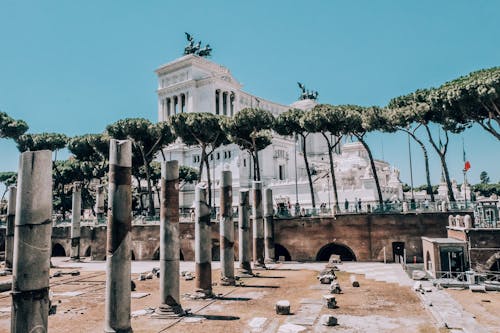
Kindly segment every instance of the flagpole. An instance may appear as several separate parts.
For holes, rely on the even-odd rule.
[[[467,181],[466,177],[467,171],[467,161],[465,151],[464,139],[462,135],[463,154],[464,164],[463,175],[464,173],[464,197],[465,209],[467,209]]]

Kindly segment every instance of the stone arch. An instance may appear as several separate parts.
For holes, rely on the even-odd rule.
[[[328,261],[332,254],[340,255],[340,259],[343,261],[356,261],[356,257],[352,249],[345,245],[337,243],[329,243],[322,247],[318,252],[316,256],[316,261]]]
[[[63,246],[59,243],[55,243],[52,248],[52,252],[51,256],[54,257],[66,257],[66,252]]]
[[[212,247],[211,251],[212,261],[220,261],[220,243],[219,239],[212,239]]]
[[[500,271],[500,252],[497,252],[491,256],[486,262],[485,264],[485,268],[491,271]]]
[[[130,251],[131,255],[131,260],[135,261],[136,259],[135,258],[135,254],[133,250]]]
[[[84,253],[84,257],[91,257],[92,252],[91,247],[92,246],[88,246],[85,251]]]
[[[291,256],[288,250],[283,246],[281,244],[275,243],[275,259],[278,260],[280,256],[281,256],[285,257],[285,261],[291,261]]]

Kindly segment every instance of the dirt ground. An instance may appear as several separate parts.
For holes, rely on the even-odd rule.
[[[464,309],[475,317],[476,321],[491,332],[500,332],[500,292],[495,292],[489,291],[486,293],[474,293],[469,290],[463,290],[445,289],[455,300],[461,304]]]
[[[321,285],[316,278],[317,272],[303,269],[292,269],[283,264],[272,270],[258,271],[261,276],[240,280],[245,285],[235,287],[213,286],[214,293],[222,296],[218,299],[202,300],[182,299],[182,307],[190,310],[193,315],[179,320],[153,319],[147,314],[132,317],[132,325],[134,332],[188,332],[193,330],[207,332],[250,332],[249,323],[252,318],[263,317],[280,326],[297,315],[281,316],[275,314],[274,306],[277,301],[285,299],[290,301],[292,313],[299,314],[304,306],[304,300],[322,301],[322,295],[328,294],[328,285]],[[363,275],[357,275],[361,286],[355,289],[349,285],[349,273],[338,272],[337,276],[343,293],[336,296],[338,309],[328,309],[324,306],[320,306],[318,317],[322,314],[333,314],[339,319],[339,326],[328,328],[322,328],[321,332],[404,332],[443,332],[436,329],[431,317],[422,306],[419,299],[410,288],[393,284],[364,279]],[[53,303],[57,305],[57,314],[49,317],[49,332],[102,332],[104,315],[105,273],[101,271],[82,271],[80,276],[63,275],[57,278],[51,278],[51,290],[54,294]],[[144,298],[132,298],[132,312],[140,310],[155,308],[159,302],[159,281],[156,277],[151,280],[137,281],[138,274],[132,274],[137,286],[136,292],[151,293]],[[0,293],[0,332],[8,332],[10,325],[10,296],[8,292]],[[181,295],[192,293],[195,287],[195,281],[184,281],[181,277]],[[490,303],[478,302],[491,314],[500,299],[496,299]],[[213,270],[213,282],[218,283],[220,274],[219,270]],[[491,316],[483,315],[477,319],[489,321]],[[82,292],[77,297],[67,292]],[[71,269],[56,269],[51,272],[59,270],[67,273]],[[492,298],[484,294],[480,298]]]

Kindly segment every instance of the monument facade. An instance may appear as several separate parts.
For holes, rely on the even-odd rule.
[[[207,112],[231,117],[244,108],[256,108],[268,110],[275,116],[292,108],[298,108],[308,111],[316,105],[317,92],[301,95],[300,99],[290,105],[284,105],[270,101],[243,91],[242,86],[233,76],[228,68],[195,54],[187,54],[171,62],[161,66],[155,71],[158,79],[158,121],[165,121],[172,115],[183,112]],[[271,145],[259,153],[261,177],[264,187],[271,187],[277,201],[293,205],[298,200],[301,206],[307,208],[312,207],[306,172],[300,148],[300,143],[293,138],[274,135]],[[344,142],[339,145],[334,158],[339,198],[339,204],[343,206],[345,201],[354,202],[362,202],[377,201],[377,193],[366,150],[357,142]],[[253,177],[252,158],[237,146],[232,144],[218,148],[209,158],[216,203],[220,202],[220,175],[223,170],[231,170],[233,177],[233,207],[237,207],[239,190],[251,188]],[[308,156],[314,173],[313,177],[317,206],[332,207],[334,198],[329,171],[327,146],[320,134],[312,134],[307,137],[307,146]],[[402,185],[399,179],[399,172],[384,161],[375,160],[384,200],[402,200]],[[178,141],[166,148],[164,152],[167,159],[176,160],[182,165],[198,168],[201,156],[199,148],[185,145]],[[181,190],[180,208],[192,208],[194,197],[194,186],[187,184]]]

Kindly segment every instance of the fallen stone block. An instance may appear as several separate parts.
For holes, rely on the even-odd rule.
[[[185,281],[189,281],[194,279],[194,275],[193,277],[192,273],[188,272],[183,276],[185,280]]]
[[[154,267],[151,272],[154,274],[156,274],[159,270],[160,272],[160,268],[158,267]]]
[[[319,276],[319,280],[321,284],[330,284],[333,280],[334,279],[333,276],[329,275],[324,275],[320,277]]]
[[[420,291],[422,288],[422,283],[418,281],[413,285],[413,290],[416,291]]]
[[[335,326],[339,323],[338,322],[337,318],[331,315],[322,315],[320,318],[320,324],[326,326]]]
[[[288,324],[281,325],[278,330],[277,333],[297,333],[306,331],[307,329],[306,327],[299,325],[287,323]]]
[[[146,279],[152,279],[154,275],[151,271],[150,274],[149,272],[146,276]]]
[[[290,304],[288,300],[281,300],[277,302],[275,306],[276,312],[276,314],[285,315],[289,315],[290,313]]]
[[[483,285],[470,285],[469,288],[472,291],[470,292],[475,292],[486,293],[486,287]]]
[[[337,308],[336,298],[334,296],[330,295],[323,295],[323,298],[325,302],[326,307],[330,309],[334,309]]]
[[[340,294],[341,292],[341,290],[340,285],[338,281],[335,280],[331,282],[330,287],[330,293],[333,294]]]
[[[146,279],[146,275],[144,274],[140,274],[138,280],[141,281],[147,280]]]
[[[350,275],[350,280],[353,288],[354,287],[360,287],[359,281],[357,279],[355,275]]]
[[[415,280],[422,280],[426,278],[426,272],[419,270],[414,270],[412,273],[412,279]]]

